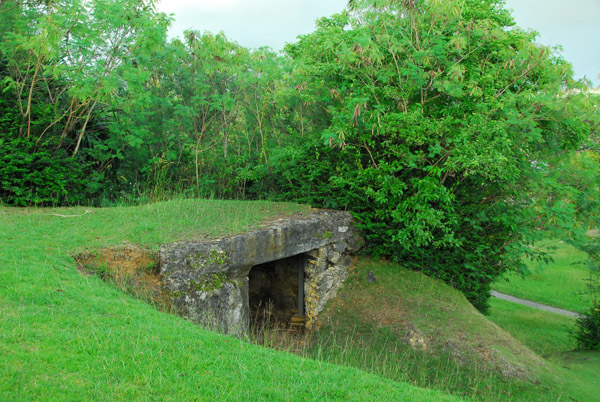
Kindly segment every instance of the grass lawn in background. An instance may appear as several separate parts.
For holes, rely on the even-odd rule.
[[[574,329],[575,322],[574,318],[540,310],[499,299],[491,299],[490,304],[490,314],[488,318],[493,322],[511,334],[529,348],[540,355],[546,357],[576,349],[576,339],[569,333]]]
[[[588,267],[584,264],[586,255],[582,252],[563,242],[555,240],[546,240],[536,245],[545,250],[553,257],[554,261],[548,264],[536,261],[526,261],[530,273],[524,276],[514,273],[510,273],[496,281],[493,285],[493,289],[510,295],[564,309],[579,312],[587,311],[591,305],[590,296],[587,284],[589,274]]]
[[[577,344],[572,333],[575,329],[575,319],[498,299],[492,299],[489,319],[510,333],[534,351],[545,357],[555,370],[562,372],[568,389],[572,390],[570,396],[579,401],[593,401],[598,398],[590,399],[584,395],[600,395],[600,353],[596,352],[575,351]],[[584,263],[585,254],[562,241],[548,240],[540,243],[552,256],[554,261],[547,265],[541,262],[528,262],[531,274],[523,277],[513,274],[507,275],[509,281],[500,280],[493,285],[494,289],[518,297],[573,311],[586,311],[591,305],[590,297],[586,284],[589,273]]]

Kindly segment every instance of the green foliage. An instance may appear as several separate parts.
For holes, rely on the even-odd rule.
[[[600,308],[593,306],[585,313],[578,317],[576,321],[577,329],[575,335],[579,348],[583,350],[596,350],[600,351]]]
[[[240,177],[247,182],[247,193],[254,198],[270,198],[280,200],[287,199],[302,203],[333,209],[343,209],[352,203],[345,198],[362,197],[358,192],[352,192],[330,185],[329,180],[333,171],[344,169],[351,160],[339,154],[333,149],[317,144],[305,144],[297,147],[281,148],[273,149],[269,165],[260,165],[241,173]]]
[[[535,35],[514,27],[514,22],[500,1],[428,1],[412,2],[354,2],[355,11],[319,20],[317,30],[286,49],[296,62],[293,79],[315,115],[327,111],[327,118],[320,120],[320,138],[310,137],[311,143],[326,143],[330,151],[302,151],[293,159],[272,168],[273,175],[286,175],[274,178],[276,191],[315,205],[348,208],[355,213],[367,240],[368,252],[388,256],[442,279],[463,291],[478,308],[485,312],[490,285],[503,271],[521,268],[520,254],[535,255],[529,246],[539,235],[534,229],[548,224],[534,207],[542,199],[532,195],[531,183],[546,175],[545,189],[553,178],[543,170],[550,158],[579,147],[595,126],[589,122],[592,109],[584,95],[571,92],[578,84],[572,81],[570,65],[549,50],[534,43]],[[293,180],[303,182],[296,188],[303,194],[295,194]],[[324,188],[315,192],[305,191],[317,187]]]
[[[145,67],[148,79],[110,102],[110,111],[102,115],[102,123],[112,134],[91,138],[90,158],[101,161],[110,185],[106,192],[108,197],[133,192],[143,197],[146,190],[150,199],[160,199],[173,193],[183,192],[187,195],[226,198],[243,198],[246,193],[246,185],[253,169],[265,165],[279,149],[296,143],[311,123],[298,120],[296,108],[302,110],[287,82],[290,59],[278,56],[267,48],[251,51],[231,42],[222,33],[216,34],[187,31],[183,40],[175,39],[156,51],[156,56],[162,63]]]
[[[0,138],[0,200],[3,204],[20,206],[33,205],[50,205],[63,204],[70,205],[87,203],[87,196],[91,194],[89,187],[91,183],[86,177],[79,161],[67,155],[63,149],[54,150],[48,148],[36,149],[34,142],[26,138]]]
[[[210,273],[203,275],[199,280],[192,280],[187,288],[187,292],[210,292],[215,290],[219,290],[226,282],[226,276],[221,273]]]
[[[152,66],[151,58],[165,41],[167,20],[165,16],[154,11],[154,0],[87,1],[69,0],[46,2],[13,0],[0,3],[0,78],[0,108],[13,110],[2,119],[2,134],[25,139],[23,143],[31,156],[45,149],[55,157],[65,159],[58,164],[74,166],[73,177],[81,169],[74,160],[66,161],[67,156],[82,155],[77,159],[88,171],[96,193],[103,187],[99,181],[110,177],[115,161],[122,159],[127,147],[135,148],[143,140],[128,130],[114,131],[106,118],[115,119],[115,107],[124,109],[126,101],[135,100],[137,107],[141,107],[139,94],[148,80],[148,66]],[[50,194],[57,194],[50,180],[49,189],[40,191]],[[59,196],[53,202],[57,204],[67,201]],[[84,196],[76,202],[89,202]],[[44,181],[39,181],[36,186],[45,186]]]

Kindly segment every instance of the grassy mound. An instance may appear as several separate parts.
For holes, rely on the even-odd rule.
[[[564,351],[571,349],[574,345],[568,335],[568,327],[573,319],[530,310],[519,317],[514,317],[514,310],[520,307],[493,300],[491,321],[473,308],[459,292],[438,281],[391,263],[364,258],[359,260],[353,272],[338,296],[321,315],[322,326],[315,335],[307,354],[325,361],[362,368],[392,379],[443,390],[480,401],[553,401],[571,398],[580,401],[593,401],[598,391],[598,383],[590,383],[578,378],[577,364],[582,364],[581,357],[570,355],[573,371],[567,367]],[[516,338],[498,325],[516,333]],[[548,361],[539,355],[547,356],[552,353],[552,358]]]
[[[219,236],[247,230],[274,216],[308,212],[308,207],[288,204],[253,203],[181,200],[138,207],[97,209],[26,209],[0,208],[0,374],[0,401],[89,401],[93,400],[230,401],[368,401],[450,401],[459,399],[437,392],[418,388],[351,368],[337,366],[252,345],[238,339],[208,332],[178,317],[162,313],[148,305],[124,294],[95,276],[85,276],[78,272],[71,256],[86,249],[99,249],[129,242],[150,247],[184,237]]]

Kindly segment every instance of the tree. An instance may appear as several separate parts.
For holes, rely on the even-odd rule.
[[[15,0],[1,2],[0,7],[0,55],[4,63],[4,76],[2,82],[2,94],[9,94],[18,114],[13,120],[10,135],[19,144],[28,149],[27,153],[50,152],[71,167],[86,161],[86,155],[78,157],[84,147],[88,152],[98,145],[102,149],[94,153],[99,159],[92,160],[88,167],[96,170],[92,175],[102,173],[120,153],[122,146],[138,146],[141,139],[131,130],[111,131],[100,121],[115,110],[111,108],[116,98],[140,100],[140,96],[127,96],[143,87],[149,76],[148,69],[153,53],[164,44],[168,19],[154,10],[155,0],[64,0],[58,1]],[[39,185],[24,181],[14,176],[2,193],[9,203],[15,188],[20,192],[37,191]],[[69,174],[57,176],[62,178],[58,185],[65,196],[68,192]],[[47,197],[35,198],[28,200],[34,203],[48,203]],[[18,165],[26,172],[37,168]],[[73,157],[69,162],[63,159],[69,154]]]
[[[475,306],[485,312],[491,283],[506,270],[519,268],[522,253],[535,257],[529,246],[540,233],[537,229],[547,224],[535,207],[543,197],[532,194],[532,185],[556,156],[578,148],[591,131],[589,104],[579,95],[559,96],[581,85],[572,80],[571,66],[549,49],[535,44],[535,34],[519,30],[500,0],[459,0],[353,1],[353,11],[320,20],[317,30],[286,49],[296,62],[295,81],[313,100],[314,113],[325,111],[328,117],[321,127],[320,146],[315,142],[292,161],[284,163],[276,174],[296,169],[328,183],[312,183],[328,189],[309,197],[314,204],[349,208],[355,213],[366,236],[369,252],[389,257],[442,279],[463,291]],[[275,177],[281,192],[289,191],[292,186]]]

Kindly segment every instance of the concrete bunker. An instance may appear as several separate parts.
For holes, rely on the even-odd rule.
[[[293,321],[309,328],[327,301],[336,295],[339,288],[347,276],[347,270],[352,262],[350,255],[358,250],[360,241],[349,213],[336,211],[317,211],[308,216],[275,220],[261,228],[245,234],[208,241],[187,241],[162,246],[159,252],[160,273],[165,287],[179,313],[200,324],[230,334],[241,334],[248,331],[252,317],[261,314],[261,309],[269,304],[276,319],[285,322]]]

